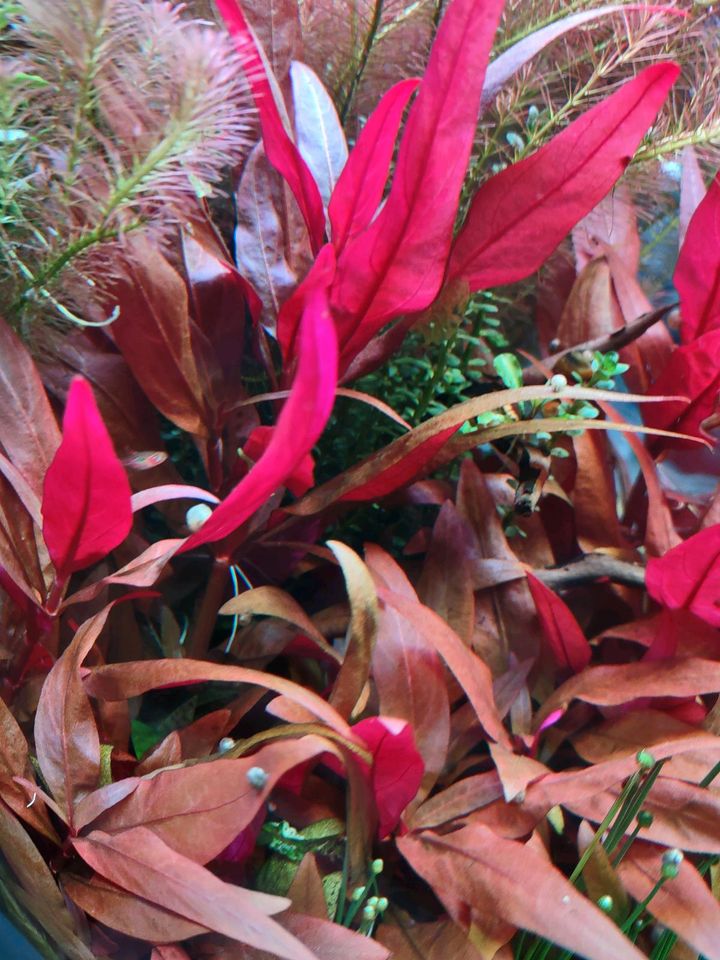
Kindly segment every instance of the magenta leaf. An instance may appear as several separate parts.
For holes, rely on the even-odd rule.
[[[720,628],[720,523],[700,531],[675,547],[659,558],[650,558],[646,570],[646,585],[649,595],[660,604],[670,610],[686,609],[712,626]]]
[[[680,70],[673,63],[663,63],[648,68],[614,94],[584,114],[534,154],[489,179],[475,194],[465,222],[454,244],[448,268],[448,281],[465,278],[473,291],[520,280],[535,271],[548,257],[576,223],[597,205],[624,171],[644,134],[652,122]]]
[[[339,252],[352,237],[369,225],[379,206],[384,192],[397,136],[404,110],[420,81],[416,79],[408,79],[396,84],[384,95],[364,126],[339,178],[331,197],[328,210],[334,248]]]
[[[668,361],[657,380],[653,383],[648,393],[655,396],[684,395],[689,400],[671,400],[646,405],[643,414],[644,421],[649,427],[673,430],[694,437],[702,436],[703,423],[717,412],[717,401],[720,388],[720,328],[716,328],[673,350]],[[688,441],[663,438],[663,447],[678,447],[687,446]]]
[[[680,252],[674,276],[674,284],[680,296],[682,321],[681,334],[683,343],[689,343],[703,334],[720,326],[720,177],[716,177],[690,220],[685,239]]]
[[[84,379],[78,377],[73,380],[68,396],[63,423],[62,441],[45,476],[42,507],[43,523],[43,536],[59,579],[65,578],[73,572],[100,560],[124,540],[131,528],[132,516],[130,487],[123,467],[114,450],[112,442],[98,411],[91,389]]]
[[[301,466],[321,434],[333,408],[337,380],[337,347],[334,328],[328,305],[326,288],[316,286],[305,291],[304,308],[298,336],[299,341],[298,364],[290,396],[284,406],[265,451],[249,472],[221,503],[201,528],[186,540],[180,552],[223,538],[235,530],[264,503],[277,488],[287,482]]]
[[[257,42],[249,26],[238,0],[216,0],[216,6],[236,44],[243,61],[259,114],[266,156],[270,163],[286,180],[297,202],[306,224],[314,251],[318,250],[322,244],[325,227],[325,218],[322,201],[318,188],[308,167],[286,129],[274,97],[266,66],[261,56]]]
[[[404,810],[414,798],[419,790],[424,772],[424,763],[416,747],[411,725],[406,721],[388,717],[370,717],[353,725],[353,732],[364,741],[373,756],[373,764],[370,777],[378,814],[378,836],[381,840],[395,829]]]
[[[392,188],[385,204],[370,226],[347,244],[340,255],[331,302],[338,319],[340,345],[342,371],[387,321],[400,314],[422,310],[433,301],[441,284],[450,247],[459,198],[475,134],[486,64],[503,2],[499,0],[454,0],[447,10],[437,34],[423,79],[402,137]]]
[[[308,293],[318,286],[327,291],[334,278],[336,267],[336,260],[333,245],[327,244],[322,247],[311,268],[303,280],[283,304],[277,317],[277,337],[286,366],[290,365],[295,356],[296,344],[300,322]]]
[[[284,483],[293,495],[297,497],[301,496],[314,485],[314,471],[315,463],[312,454],[308,453],[300,462],[294,471],[287,478]],[[275,427],[268,426],[258,426],[252,432],[243,445],[243,453],[253,461],[258,461],[271,442]]]

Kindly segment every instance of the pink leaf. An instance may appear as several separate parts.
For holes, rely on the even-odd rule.
[[[238,0],[216,0],[216,5],[241,55],[259,113],[266,156],[270,163],[284,177],[293,193],[306,223],[314,252],[320,248],[324,236],[325,218],[322,201],[318,188],[308,167],[284,126],[263,59],[260,54],[257,42],[247,22]]]
[[[411,725],[403,720],[386,717],[370,717],[354,725],[353,732],[363,740],[373,755],[373,764],[370,776],[378,814],[378,837],[382,839],[392,832],[397,825],[404,810],[414,798],[420,788],[424,772],[424,763],[416,747]]]
[[[349,239],[369,225],[378,208],[383,196],[398,132],[404,111],[419,83],[418,79],[409,79],[396,84],[384,95],[364,126],[339,178],[330,200],[328,212],[332,230],[332,241],[336,251],[340,251]]]
[[[84,379],[78,377],[73,380],[68,396],[63,423],[62,441],[46,474],[43,491],[43,535],[59,579],[64,577],[103,558],[123,541],[129,532],[132,524],[131,495],[127,477],[98,411],[90,387]]]
[[[392,188],[383,208],[372,224],[346,245],[341,254],[331,300],[339,319],[342,370],[385,323],[396,315],[425,309],[432,301],[440,288],[451,243],[458,202],[474,139],[486,64],[503,1],[454,0],[447,10],[437,34],[417,98],[410,111],[399,152]]]
[[[651,597],[669,610],[687,609],[706,622],[715,627],[720,626],[720,524],[716,524],[702,530],[669,551],[662,558],[650,558],[646,570],[646,586]]]
[[[576,619],[565,603],[550,589],[532,574],[527,572],[527,582],[536,607],[543,634],[560,669],[568,670],[577,674],[588,665],[591,657],[591,650],[588,642]]]
[[[638,11],[645,14],[652,13],[665,13],[669,15],[684,17],[688,15],[672,6],[644,4],[616,4],[583,11],[569,15],[542,28],[524,37],[494,59],[488,68],[482,96],[483,105],[488,105],[511,78],[526,64],[552,42],[570,31],[592,21],[617,13],[626,15],[630,11]]]
[[[691,145],[682,150],[679,209],[678,214],[678,241],[681,248],[683,245],[691,219],[707,192],[696,152]]]
[[[720,177],[715,178],[691,219],[679,256],[673,280],[680,296],[681,313],[682,317],[681,336],[683,343],[688,343],[720,325]]]
[[[679,68],[670,62],[648,68],[614,94],[587,112],[535,153],[490,179],[475,194],[465,224],[456,239],[448,268],[448,280],[463,278],[476,290],[520,280],[538,268],[578,221],[597,205],[624,171],[642,137],[652,122],[679,72]]]
[[[136,512],[158,502],[165,502],[170,500],[185,499],[197,500],[213,504],[219,504],[219,500],[215,495],[201,488],[190,485],[180,484],[164,484],[155,487],[151,487],[133,494],[131,498],[132,511]]]
[[[304,461],[322,432],[332,410],[337,382],[337,346],[325,290],[319,286],[307,291],[299,335],[298,365],[291,394],[281,412],[270,441],[263,455],[223,501],[204,525],[185,542],[180,552],[223,538],[234,531],[265,502],[274,491],[291,477]]]

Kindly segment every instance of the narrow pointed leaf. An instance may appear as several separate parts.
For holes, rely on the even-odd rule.
[[[430,791],[445,765],[450,737],[450,715],[447,687],[441,660],[433,645],[389,604],[383,604],[380,609],[379,630],[380,642],[375,645],[372,655],[372,673],[382,714],[407,720],[412,726],[418,750],[426,768],[421,791],[423,798]],[[416,597],[409,584],[403,587],[404,574],[391,558],[377,547],[366,551],[366,561],[373,575],[385,586],[403,595],[403,589],[409,589],[408,600],[413,601]]]
[[[281,412],[270,442],[261,458],[222,502],[203,526],[186,541],[180,552],[223,538],[235,530],[264,503],[293,473],[310,451],[322,432],[332,410],[337,382],[337,352],[334,329],[324,288],[308,290],[299,333],[298,363],[291,394]]]
[[[396,84],[384,95],[364,126],[349,156],[330,199],[328,212],[332,230],[332,241],[336,250],[340,251],[347,241],[370,224],[382,200],[401,120],[410,98],[417,88],[420,81],[416,79],[409,79]]]
[[[591,657],[591,648],[575,617],[561,598],[528,571],[527,580],[539,617],[544,637],[550,648],[556,663],[560,669],[578,673],[588,665]]]
[[[683,16],[682,12],[671,6],[644,4],[614,4],[571,14],[535,31],[517,42],[492,61],[487,70],[482,97],[483,106],[489,105],[510,79],[533,58],[552,42],[575,28],[616,13],[626,14],[633,11],[666,13],[670,15]]]
[[[44,779],[50,788],[56,801],[66,812],[71,825],[75,804],[99,786],[100,772],[100,740],[91,705],[80,678],[80,669],[85,658],[104,626],[111,609],[109,605],[80,627],[70,645],[58,660],[48,675],[42,689],[35,719],[35,738],[38,762]]]
[[[110,928],[136,938],[146,940],[152,943],[168,943],[209,932],[207,927],[190,921],[149,901],[140,898],[96,874],[89,879],[66,873],[63,878],[63,888],[67,896],[86,913]]]
[[[351,613],[348,643],[344,658],[330,697],[330,703],[343,717],[350,717],[359,701],[368,681],[372,652],[377,639],[379,610],[377,596],[372,578],[366,566],[357,554],[344,544],[329,540],[328,545],[333,552],[342,570],[350,603]]]
[[[571,678],[559,687],[544,703],[536,720],[536,724],[555,710],[565,708],[574,698],[601,706],[616,706],[634,700],[639,697],[691,697],[720,691],[720,663],[698,657],[682,658],[669,658],[657,661],[644,661],[619,665],[594,666]]]
[[[284,125],[268,75],[269,67],[265,64],[238,0],[216,0],[217,7],[242,58],[260,116],[265,152],[269,161],[287,181],[294,195],[307,226],[313,248],[316,252],[321,246],[324,233],[325,221],[321,196],[312,174]]]
[[[9,326],[0,318],[0,355],[2,359],[0,366],[0,447],[23,476],[37,497],[41,495],[43,479],[60,442],[60,432],[38,373],[27,350]]]
[[[442,281],[460,194],[475,134],[485,67],[503,3],[499,0],[478,3],[474,0],[456,0],[448,8],[436,36],[428,64],[402,138],[391,191],[381,212],[369,227],[346,245],[340,256],[331,302],[339,317],[339,337],[341,344],[341,369],[345,368],[387,320],[397,315],[424,309],[434,300]]]
[[[267,745],[252,756],[235,759],[222,759],[158,772],[141,779],[132,793],[93,821],[93,827],[109,834],[115,834],[136,827],[146,827],[174,850],[196,863],[204,864],[218,856],[250,823],[267,802],[269,795],[280,777],[294,767],[317,756],[327,749],[327,743],[317,736]],[[266,775],[264,784],[256,788],[247,773],[254,768],[263,770]]]
[[[493,695],[491,674],[486,664],[467,647],[442,618],[428,608],[386,588],[380,587],[377,592],[381,600],[395,608],[412,626],[423,634],[436,650],[463,689],[476,713],[479,722],[491,738],[511,748],[509,737],[499,717]]]
[[[576,890],[558,869],[530,846],[501,838],[483,824],[475,824],[441,837],[430,833],[406,836],[397,840],[400,851],[414,869],[431,884],[455,920],[464,924],[475,923],[482,930],[492,932],[499,919],[519,928],[527,929],[589,960],[639,960],[643,955],[618,929],[613,922]]]
[[[720,960],[720,905],[694,865],[686,859],[680,865],[678,877],[664,884],[654,897],[649,908],[655,918],[676,933],[697,952],[709,960]],[[661,871],[663,850],[651,844],[635,842],[619,868],[621,880],[632,896],[640,902],[649,895]]]
[[[110,438],[99,414],[91,390],[86,381],[77,377],[71,386],[63,421],[63,438],[45,477],[42,506],[44,539],[56,570],[61,578],[104,557],[122,542],[130,531],[132,516],[129,484],[124,469],[115,452]]]
[[[94,668],[84,679],[85,688],[91,696],[113,701],[132,698],[152,689],[180,685],[213,681],[240,684],[253,684],[273,691],[300,705],[343,736],[352,739],[351,728],[343,718],[320,696],[301,686],[283,678],[252,669],[189,659],[169,659],[107,665]]]
[[[164,907],[183,917],[244,943],[266,949],[287,960],[317,960],[312,953],[269,917],[289,905],[286,899],[258,893],[221,881],[207,870],[173,851],[148,829],[140,827],[112,836],[96,831],[73,843],[82,858],[99,873],[131,893]]]
[[[319,78],[311,68],[298,61],[293,61],[290,68],[298,149],[313,175],[323,201],[326,207],[347,159],[348,149],[343,130],[332,100]]]
[[[541,265],[580,219],[597,205],[624,171],[643,136],[655,117],[680,71],[676,64],[664,63],[646,69],[614,94],[584,114],[535,153],[491,178],[475,194],[465,222],[455,241],[448,267],[448,282],[461,278],[467,280],[472,291],[513,282],[529,275]]]
[[[548,385],[504,390],[480,396],[456,405],[443,413],[431,418],[333,479],[311,491],[297,503],[286,509],[292,514],[308,515],[318,512],[337,500],[353,500],[374,499],[388,494],[406,483],[434,458],[463,423],[486,412],[526,400],[558,400],[558,395]],[[569,386],[562,394],[563,399],[622,402],[644,402],[649,397]],[[545,429],[567,429],[567,421],[559,418],[544,418],[538,421],[514,421],[492,431],[499,436]],[[470,435],[459,438],[469,449],[478,443]],[[583,421],[583,427],[598,426],[597,421]],[[482,431],[483,438],[491,438],[491,429]],[[613,425],[602,422],[600,428],[612,429]]]

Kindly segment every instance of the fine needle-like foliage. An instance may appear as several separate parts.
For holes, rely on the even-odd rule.
[[[3,60],[0,94],[2,124],[0,180],[3,214],[0,220],[0,311],[12,325],[28,334],[37,315],[81,322],[96,322],[100,287],[120,268],[128,236],[141,233],[161,243],[202,197],[209,196],[228,165],[239,162],[248,145],[252,110],[239,60],[224,37],[204,23],[184,19],[180,7],[158,0],[75,0],[54,4],[25,0],[10,7],[11,21],[2,34]]]

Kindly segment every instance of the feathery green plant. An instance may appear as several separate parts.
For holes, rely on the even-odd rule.
[[[199,199],[210,194],[228,165],[239,162],[247,143],[252,112],[251,99],[238,57],[223,33],[206,23],[181,17],[182,6],[158,0],[72,0],[51,6],[38,0],[5,3],[1,11],[3,56],[0,81],[0,312],[27,337],[35,319],[92,324],[105,321],[101,305],[104,285],[121,271],[124,257],[132,257],[131,236],[141,231],[161,241],[192,213]]]

